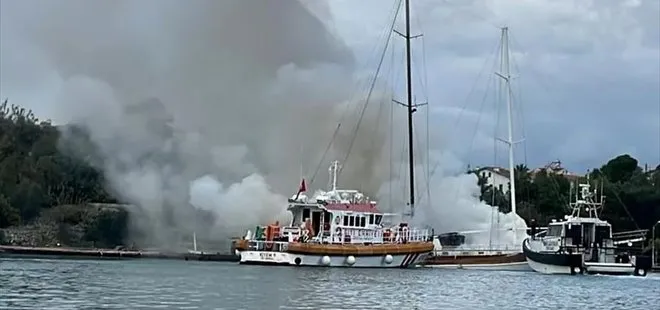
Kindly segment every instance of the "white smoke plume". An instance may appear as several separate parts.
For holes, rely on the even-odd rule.
[[[347,106],[351,115],[357,114],[363,94],[355,95],[354,59],[347,47],[325,28],[331,17],[325,5],[313,5],[313,13],[297,1],[231,1],[215,0],[186,2],[178,1],[89,1],[68,0],[59,2],[39,1],[2,2],[2,29],[3,63],[11,63],[18,69],[35,66],[51,79],[48,87],[43,89],[43,100],[57,107],[51,115],[57,122],[74,124],[86,130],[100,160],[94,161],[104,172],[109,188],[124,200],[141,207],[135,225],[146,243],[170,247],[177,232],[205,231],[214,239],[230,237],[253,225],[285,217],[286,198],[297,190],[301,163],[308,178],[313,174]],[[385,127],[375,124],[377,109],[369,108],[342,176],[343,184],[375,192],[383,181],[377,165],[390,160],[380,155],[386,142]],[[326,157],[314,185],[325,187],[327,163],[334,159],[342,159],[347,151],[355,120],[345,121]],[[212,212],[214,221],[197,214],[194,209]],[[88,159],[87,149],[77,154]],[[64,130],[64,141],[73,137]]]
[[[301,164],[308,181],[316,169],[342,115],[352,115],[344,121],[311,187],[326,187],[328,161],[345,158],[364,94],[356,93],[355,68],[352,52],[330,30],[333,14],[320,1],[148,0],[138,1],[28,0],[0,2],[1,89],[25,89],[43,104],[51,106],[50,116],[58,123],[75,124],[85,129],[95,149],[94,154],[83,148],[77,154],[103,169],[110,190],[123,200],[139,206],[133,223],[141,242],[159,246],[176,246],[174,237],[196,231],[198,236],[219,240],[239,233],[253,225],[286,218],[286,198],[297,190]],[[384,210],[403,211],[405,174],[388,172],[389,162],[402,162],[399,137],[393,138],[395,154],[389,159],[388,121],[381,110],[383,102],[391,105],[391,95],[383,91],[374,94],[341,176],[342,187],[357,187],[382,199]],[[438,231],[478,229],[489,224],[491,211],[473,196],[478,190],[475,176],[461,176],[455,158],[440,156],[442,170],[431,182],[431,208],[421,202],[416,213]],[[387,206],[390,177],[393,185],[392,204]],[[405,113],[395,115],[395,123],[400,124]],[[64,142],[74,137],[65,129]]]

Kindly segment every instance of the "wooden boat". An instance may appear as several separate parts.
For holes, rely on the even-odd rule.
[[[492,270],[525,271],[532,271],[529,266],[522,251],[514,247],[498,246],[489,245],[480,247],[475,245],[465,246],[462,242],[458,244],[447,241],[451,236],[455,240],[457,236],[465,237],[457,233],[449,233],[434,237],[434,252],[422,263],[424,267],[455,269]]]
[[[502,270],[531,271],[519,245],[514,237],[513,245],[464,245],[465,236],[458,233],[448,233],[434,238],[435,248],[433,253],[422,263],[426,267],[459,269]],[[508,29],[503,27],[501,37],[501,67],[504,71],[496,74],[504,80],[506,86],[508,113],[508,139],[504,142],[508,145],[509,165],[509,180],[514,180],[514,168],[513,147],[514,143],[512,135],[511,94],[509,80],[510,75],[509,70]],[[510,182],[510,190],[511,212],[516,214],[516,193],[515,182]],[[515,237],[519,228],[515,227],[503,229],[512,232]],[[470,232],[463,232],[463,234],[474,233],[479,233],[483,231],[474,231]]]
[[[248,231],[243,239],[237,240],[234,246],[239,255],[241,264],[310,266],[349,267],[404,268],[414,266],[433,250],[432,236],[429,230],[411,228],[404,222],[393,225],[391,219],[396,218],[396,214],[381,213],[378,209],[375,201],[371,201],[358,190],[339,190],[336,186],[336,173],[339,169],[339,163],[335,160],[330,168],[333,184],[331,191],[318,191],[312,199],[300,194],[305,190],[305,184],[303,179],[299,193],[289,200],[288,210],[293,216],[292,222],[283,228],[277,223],[263,227],[257,227],[254,233]]]

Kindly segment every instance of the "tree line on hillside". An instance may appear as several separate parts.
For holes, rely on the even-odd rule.
[[[611,223],[616,231],[643,229],[651,229],[660,218],[660,165],[653,170],[647,172],[639,166],[637,160],[629,155],[625,154],[615,157],[599,168],[592,169],[588,174],[590,184],[598,186],[597,190],[605,196],[601,217]],[[540,225],[544,225],[554,219],[562,219],[564,215],[570,212],[569,202],[576,199],[568,199],[571,192],[571,183],[584,182],[587,176],[571,177],[544,169],[534,173],[525,165],[517,165],[514,170],[514,176],[516,191],[517,213],[529,223],[533,218]],[[487,179],[479,174],[479,183],[481,190],[481,200],[491,205],[496,206],[503,212],[510,212],[509,191],[505,191],[488,184]],[[575,196],[575,187],[572,192]]]
[[[66,151],[66,145],[60,138],[61,132],[48,121],[37,119],[32,112],[16,105],[11,105],[5,100],[0,106],[0,228],[26,226],[46,214],[61,224],[80,225],[85,228],[84,239],[108,246],[120,245],[128,228],[128,217],[125,212],[99,213],[60,207],[65,206],[84,206],[93,203],[116,203],[116,199],[106,188],[103,173],[78,156]],[[603,182],[607,199],[602,216],[613,224],[616,229],[622,230],[651,227],[660,217],[660,166],[650,172],[643,172],[636,160],[628,155],[621,155],[611,160],[601,167],[591,172],[591,179]],[[532,175],[527,167],[520,165],[515,169],[515,179],[517,190],[518,212],[525,220],[536,219],[540,224],[554,218],[561,218],[567,211],[570,183],[564,176],[548,173],[536,173],[532,181]],[[491,187],[481,177],[482,199],[500,207],[505,213],[510,210],[506,193]],[[93,220],[85,218],[95,213]]]
[[[50,209],[60,206],[73,205],[83,205],[93,202],[112,203],[116,200],[105,190],[103,174],[86,163],[62,150],[66,149],[60,142],[60,131],[48,121],[38,119],[31,111],[16,105],[9,105],[6,99],[0,105],[0,229],[14,226],[21,226],[35,221],[43,214],[51,214]],[[93,219],[83,218],[66,208],[54,210],[57,214],[52,216],[56,221],[84,227],[84,240],[106,246],[115,246],[126,228],[126,211],[97,212]],[[0,235],[0,242],[7,238]],[[77,212],[81,214],[88,214],[84,212]]]

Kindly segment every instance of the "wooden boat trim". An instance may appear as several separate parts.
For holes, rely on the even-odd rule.
[[[524,253],[516,253],[512,254],[495,254],[473,255],[460,255],[452,256],[454,255],[430,256],[422,263],[425,265],[450,265],[459,264],[463,265],[476,264],[499,264],[521,262],[525,262],[526,260]]]

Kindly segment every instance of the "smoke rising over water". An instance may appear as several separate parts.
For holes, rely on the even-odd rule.
[[[71,123],[85,128],[102,160],[92,162],[103,169],[109,188],[127,201],[141,207],[141,215],[134,217],[136,233],[145,242],[161,246],[173,246],[172,233],[197,231],[198,235],[219,239],[240,233],[248,226],[287,216],[284,211],[286,200],[298,187],[301,160],[308,178],[312,175],[345,110],[361,108],[351,93],[355,90],[353,54],[346,45],[325,28],[333,19],[326,6],[315,1],[244,1],[204,0],[84,1],[80,0],[46,1],[2,1],[0,13],[1,89],[26,94],[23,99],[50,106],[49,115],[58,123]],[[388,196],[388,129],[379,124],[379,111],[369,108],[341,177],[342,186],[358,187],[383,199]],[[482,216],[471,194],[479,189],[471,176],[437,177],[431,183],[433,208],[424,214],[425,222],[443,230],[450,229],[460,223],[468,229],[474,229],[468,220],[481,221]],[[316,188],[325,186],[327,163],[333,159],[342,159],[347,152],[354,123],[343,124],[314,184]],[[377,96],[389,101],[390,97],[382,91]],[[401,187],[399,177],[395,176],[394,185]],[[393,211],[401,206],[383,206]],[[64,140],[72,137],[64,130]]]

